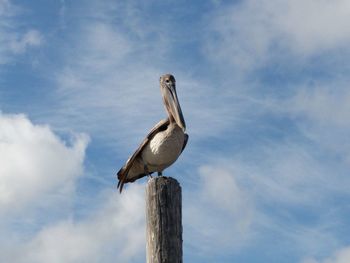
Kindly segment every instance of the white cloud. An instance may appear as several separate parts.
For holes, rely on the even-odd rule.
[[[346,48],[350,41],[350,28],[343,25],[350,24],[350,3],[346,0],[329,1],[325,0],[318,1],[314,0],[300,1],[302,0],[268,1],[247,0],[237,3],[215,14],[211,26],[213,37],[207,47],[207,54],[214,59],[232,63],[239,68],[245,69],[258,66],[278,56],[282,57],[289,53],[294,59],[306,57],[339,48]]]
[[[120,64],[123,59],[130,51],[134,45],[122,34],[114,27],[110,24],[101,22],[93,22],[82,29],[80,37],[82,37],[78,55],[80,57],[80,61],[67,61],[70,62],[74,62],[74,64],[87,69],[94,70],[96,75],[107,70],[111,70],[111,67]]]
[[[350,29],[343,26],[350,22],[350,5],[349,1],[343,0],[338,0],[330,2],[326,0],[319,1],[317,0],[308,0],[306,1],[289,1],[271,16],[277,15],[277,20],[275,23],[281,32],[286,35],[286,41],[288,41],[291,49],[294,49],[305,54],[322,52],[326,50],[341,47],[346,47],[350,40],[349,33],[350,33]]]
[[[42,202],[50,196],[65,196],[70,194],[74,189],[74,181],[83,173],[83,163],[85,154],[85,150],[88,140],[85,135],[77,135],[70,146],[67,145],[54,134],[48,126],[32,124],[25,115],[6,115],[0,113],[0,158],[1,162],[0,169],[0,210],[2,214],[24,209],[35,206],[38,202]]]
[[[257,241],[280,238],[284,241],[278,246],[282,247],[286,244],[293,243],[293,254],[319,254],[340,245],[334,230],[340,222],[338,216],[334,211],[339,208],[332,203],[334,196],[343,194],[347,195],[349,182],[346,178],[347,174],[332,171],[327,164],[316,158],[314,151],[295,142],[283,143],[265,143],[245,151],[242,151],[231,158],[210,158],[209,164],[201,169],[198,190],[185,195],[186,209],[184,213],[185,240],[199,240],[188,245],[193,249],[191,253],[204,254],[208,256],[224,252],[233,253],[243,246],[248,248]],[[313,223],[304,223],[299,213],[303,213],[303,217],[311,219]]]
[[[48,126],[32,124],[25,115],[12,115],[0,114],[0,193],[1,229],[5,236],[0,240],[0,261],[17,263],[64,262],[112,262],[116,260],[120,262],[127,262],[144,257],[145,235],[143,186],[136,184],[131,185],[128,189],[127,194],[120,195],[115,190],[106,190],[96,196],[96,204],[92,205],[93,209],[88,216],[78,219],[73,218],[71,209],[62,210],[57,218],[45,219],[51,217],[51,213],[59,206],[66,206],[73,202],[75,195],[76,179],[83,174],[83,164],[88,138],[84,135],[75,135],[68,144],[57,137]],[[32,212],[37,206],[41,207],[40,216],[33,216]],[[32,226],[27,233],[20,232],[26,229],[24,222]],[[14,229],[15,216],[21,217]]]
[[[301,262],[304,263],[346,263],[350,262],[350,247],[344,247],[334,252],[333,255],[327,258],[320,260],[310,257],[311,258],[306,258]]]
[[[286,101],[285,106],[281,111],[294,118],[297,125],[300,130],[306,138],[310,139],[325,149],[329,154],[338,155],[344,162],[350,163],[350,144],[347,139],[350,131],[350,121],[348,116],[350,111],[350,93],[348,87],[348,82],[344,79],[335,78],[330,82],[328,81],[315,84],[312,87],[302,86],[298,88],[294,96]]]
[[[13,11],[13,7],[9,0],[0,0],[0,17],[7,16],[8,16],[12,15]]]
[[[204,166],[200,168],[200,175],[202,182],[201,189],[200,189],[202,196],[203,200],[208,203],[215,205],[220,208],[233,214],[238,215],[238,211],[241,212],[240,216],[242,216],[242,208],[247,205],[247,201],[246,197],[244,193],[238,186],[233,174],[229,171],[218,167]]]
[[[333,160],[328,160],[321,154],[317,151],[318,147],[311,144],[304,143],[305,138],[292,138],[282,141],[264,141],[252,149],[247,149],[241,152],[240,155],[230,160],[226,160],[223,165],[230,166],[234,165],[237,178],[246,182],[249,186],[251,195],[259,202],[303,208],[312,206],[315,210],[325,206],[333,194],[347,194],[348,192],[346,185],[350,182],[343,164],[337,162],[335,167],[332,166]]]
[[[145,257],[145,230],[144,195],[143,186],[134,184],[122,195],[115,191],[106,191],[99,197],[100,201],[99,207],[96,211],[92,211],[90,216],[81,220],[66,219],[52,224],[43,228],[32,238],[13,244],[9,247],[3,247],[0,256],[1,261],[5,262],[22,263],[42,263],[46,262],[59,263],[61,262],[72,263],[82,262],[87,263],[110,262],[132,262],[136,259],[139,260]]]
[[[184,217],[184,233],[185,246],[193,247],[200,254],[205,253],[205,255],[213,255],[220,253],[224,250],[230,254],[245,245],[251,233],[251,227],[253,216],[253,208],[249,197],[236,181],[235,176],[230,170],[216,166],[208,165],[200,168],[199,173],[199,184],[197,190],[191,193],[185,194]]]
[[[43,40],[43,37],[39,31],[33,29],[28,31],[22,35],[18,36],[18,39],[14,39],[9,43],[11,51],[16,54],[19,53],[24,53],[29,47],[40,46]]]
[[[326,126],[340,128],[350,129],[350,120],[347,115],[350,111],[350,92],[348,88],[348,83],[344,81],[334,80],[333,78],[332,83],[323,83],[310,88],[299,88],[295,95],[290,102],[290,109],[298,116],[302,116],[312,122],[317,123],[321,126]]]

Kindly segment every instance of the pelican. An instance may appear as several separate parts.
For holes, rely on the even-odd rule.
[[[119,191],[121,192],[125,183],[133,182],[136,180],[145,176],[151,176],[151,173],[158,172],[158,176],[161,176],[164,169],[165,169],[174,163],[183,151],[188,141],[188,136],[185,132],[186,126],[180,105],[178,99],[176,91],[176,82],[174,76],[170,74],[166,74],[160,77],[160,88],[164,105],[169,117],[162,120],[151,129],[151,130],[135,152],[127,161],[123,167],[118,171],[117,175],[119,180],[118,185]]]

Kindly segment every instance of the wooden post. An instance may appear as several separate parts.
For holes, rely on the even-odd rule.
[[[161,177],[155,177],[149,180],[146,189],[146,209],[147,231],[147,242],[146,246],[147,254],[147,263],[183,263],[182,246],[182,226],[181,187],[175,178],[159,176]]]

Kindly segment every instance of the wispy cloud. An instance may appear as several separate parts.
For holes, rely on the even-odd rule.
[[[240,69],[249,69],[262,66],[269,62],[275,62],[280,59],[284,61],[300,60],[315,55],[319,55],[323,52],[328,52],[347,47],[350,41],[348,28],[343,26],[349,22],[350,7],[346,0],[340,0],[331,2],[310,0],[306,1],[282,1],[275,3],[264,1],[249,0],[238,2],[223,9],[219,9],[214,16],[214,20],[211,26],[211,32],[209,36],[213,39],[208,42],[206,54],[214,60],[228,62]]]
[[[293,97],[287,100],[285,105],[289,105],[284,110],[288,112],[287,114],[293,118],[297,124],[300,131],[304,136],[326,151],[331,158],[337,158],[339,167],[350,164],[350,158],[349,143],[346,135],[350,132],[350,125],[348,115],[350,108],[349,109],[350,96],[346,79],[341,77],[332,79],[332,81],[325,81],[308,87],[304,86],[300,87]]]
[[[66,27],[66,5],[65,0],[60,0],[60,6],[61,4],[59,11],[59,17],[60,25],[61,29],[65,29]]]
[[[211,164],[201,167],[198,172],[199,180],[196,190],[189,193],[185,193],[184,208],[185,245],[194,249],[195,253],[200,255],[204,253],[206,256],[215,257],[224,252],[225,254],[232,253],[245,246],[247,242],[252,234],[251,225],[254,215],[253,203],[249,199],[249,194],[245,193],[244,188],[237,183],[235,176],[232,172],[221,166],[217,166]],[[194,252],[187,252],[191,254]]]
[[[312,153],[315,151],[293,143],[277,144],[272,143],[242,152],[231,158],[222,158],[212,157],[207,160],[208,165],[199,171],[199,180],[200,190],[187,195],[185,210],[185,230],[187,230],[187,240],[199,240],[198,246],[191,244],[194,250],[209,256],[221,257],[222,253],[233,254],[240,250],[250,250],[255,242],[261,242],[261,248],[265,247],[267,240],[280,239],[284,241],[275,246],[282,248],[287,253],[298,259],[298,255],[319,255],[340,245],[337,235],[341,223],[339,218],[341,206],[334,203],[334,196],[348,196],[346,172],[332,172],[324,162]],[[303,222],[300,217],[308,218],[307,222]],[[292,248],[287,248],[292,243]]]
[[[159,92],[159,77],[169,69],[174,74],[178,81],[178,94],[194,141],[209,135],[217,136],[235,122],[241,121],[240,113],[247,108],[240,97],[234,98],[230,104],[220,103],[221,99],[227,101],[232,99],[230,88],[221,83],[214,85],[201,76],[194,76],[183,70],[176,70],[174,66],[169,65],[169,60],[175,60],[168,54],[172,49],[172,45],[166,45],[164,39],[172,39],[171,26],[166,30],[167,24],[157,27],[140,22],[145,19],[137,6],[130,4],[114,5],[103,4],[95,7],[92,19],[81,24],[77,27],[77,31],[72,40],[73,44],[61,51],[65,54],[64,64],[55,77],[57,87],[55,95],[58,99],[57,110],[44,120],[53,123],[58,127],[72,127],[76,130],[82,130],[106,138],[118,148],[125,143],[129,147],[135,147],[151,127],[161,119],[166,117]],[[113,19],[120,19],[126,23],[115,24]],[[110,10],[118,9],[115,16],[111,14]],[[218,88],[226,91],[218,93]],[[238,87],[235,82],[229,84]],[[142,17],[134,16],[135,12]]]
[[[345,263],[350,261],[350,247],[344,247],[334,252],[331,256],[324,259],[320,259],[320,260],[310,257],[311,258],[306,258],[301,262],[304,263]]]
[[[17,39],[13,39],[10,43],[10,49],[14,54],[23,53],[30,47],[40,46],[43,40],[43,38],[39,31],[35,30],[29,30],[24,34]]]
[[[21,14],[20,8],[19,8],[7,0],[2,0],[0,3],[0,33],[2,37],[1,41],[0,52],[0,65],[10,62],[14,56],[26,52],[30,48],[39,46],[43,43],[44,37],[37,29],[27,28],[23,31],[20,27],[15,18]]]

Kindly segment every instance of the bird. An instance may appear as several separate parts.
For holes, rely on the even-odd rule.
[[[186,147],[189,136],[186,132],[186,126],[185,122],[176,91],[176,81],[173,75],[169,74],[165,74],[160,77],[160,89],[164,106],[167,112],[168,117],[158,122],[150,131],[134,153],[134,154],[130,156],[122,168],[118,171],[117,176],[119,181],[117,187],[121,193],[125,183],[130,183],[145,176],[151,176],[152,173],[157,172],[158,176],[162,176],[163,171],[176,161]]]

